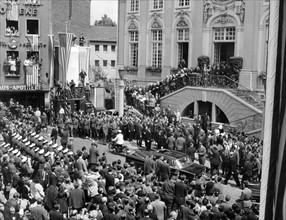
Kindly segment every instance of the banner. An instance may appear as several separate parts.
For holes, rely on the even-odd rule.
[[[85,80],[84,84],[86,84],[89,80],[89,65],[90,53],[90,49],[92,48],[88,47],[79,47],[79,71],[83,70],[82,69],[87,73],[87,77],[86,75],[84,82]]]
[[[11,1],[10,3],[10,1],[6,1],[7,7],[6,12],[6,16],[7,20],[16,21],[18,21],[18,13],[19,15],[18,3],[16,2]]]
[[[48,50],[49,56],[48,54],[49,58],[49,88],[52,88],[54,85],[54,58],[55,54],[54,49],[54,36],[52,35],[48,35]]]
[[[66,85],[66,78],[68,67],[70,56],[71,45],[72,41],[73,35],[72,33],[59,33],[59,42],[60,46],[59,53],[59,64],[62,69],[62,71],[63,77],[62,75],[63,83],[64,88]]]

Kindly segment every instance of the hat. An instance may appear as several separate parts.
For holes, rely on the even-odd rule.
[[[49,143],[47,142],[49,141],[45,139],[43,142],[43,144]]]
[[[52,148],[57,148],[58,146],[57,142],[56,144],[53,145]]]
[[[44,149],[42,149],[38,152],[41,156],[44,152]]]
[[[16,140],[20,135],[18,134],[16,134],[15,136]]]
[[[56,149],[59,151],[63,150],[63,146],[60,146]]]
[[[25,156],[23,156],[21,161],[22,163],[26,162],[28,158]]]
[[[33,142],[30,146],[30,148],[32,148],[36,146],[35,142],[34,144]]]
[[[3,147],[6,143],[4,141],[0,146],[1,147]]]
[[[27,146],[31,144],[32,143],[29,141],[24,144]]]
[[[220,126],[217,128],[222,129],[223,128],[222,125],[218,125]]]
[[[43,136],[41,136],[37,139],[40,141],[43,140]]]
[[[6,148],[11,145],[8,143],[4,145],[4,148]]]
[[[44,156],[44,157],[48,157],[50,154],[49,150]]]
[[[29,140],[26,138],[21,141],[23,142],[27,142]]]
[[[36,134],[36,132],[34,132],[30,135],[33,136],[37,135]]]
[[[16,136],[16,133],[14,133],[11,135],[12,137]]]
[[[18,157],[22,154],[21,153],[19,150],[18,153],[17,152],[16,157]]]
[[[35,148],[34,152],[40,151],[39,150],[38,146],[37,148]]]
[[[118,129],[118,133],[121,133],[123,131],[119,130]]]
[[[13,154],[17,154],[19,152],[18,149],[16,149],[12,151]]]
[[[22,136],[20,134],[17,138],[17,140],[21,140],[22,138]]]
[[[68,149],[67,148],[63,150],[63,152],[64,154],[68,152]]]
[[[71,151],[70,151],[66,154],[71,155],[75,154]]]
[[[11,152],[13,150],[12,146],[9,150],[8,148],[8,152]]]
[[[52,145],[53,143],[52,139],[51,141],[48,142],[48,145]]]
[[[36,136],[35,134],[35,138],[39,138],[39,134],[37,134]]]

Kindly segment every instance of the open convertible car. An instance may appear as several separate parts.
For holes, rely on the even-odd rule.
[[[141,167],[143,168],[146,157],[151,155],[155,156],[155,158],[162,156],[166,159],[171,168],[171,175],[184,174],[186,175],[189,181],[192,181],[196,175],[200,174],[205,171],[205,166],[192,162],[190,158],[184,153],[176,151],[165,149],[147,151],[145,150],[136,150],[131,153],[126,155],[126,162],[128,162],[129,163],[133,161],[136,167],[136,168]]]

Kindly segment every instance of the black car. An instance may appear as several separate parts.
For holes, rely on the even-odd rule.
[[[177,151],[170,150],[164,149],[154,151],[154,150],[149,151],[143,150],[136,150],[131,153],[126,155],[126,162],[130,163],[131,162],[133,161],[137,169],[139,167],[143,168],[146,157],[152,155],[156,157],[154,158],[158,158],[164,155],[164,159],[166,159],[171,168],[171,175],[184,174],[186,175],[189,181],[193,180],[195,176],[204,172],[205,170],[205,166],[192,162],[188,155],[184,153]]]

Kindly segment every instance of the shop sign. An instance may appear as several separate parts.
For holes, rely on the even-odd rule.
[[[33,16],[37,16],[38,11],[37,8],[33,7],[27,7],[25,8],[20,8],[19,11],[19,15]]]
[[[25,85],[0,85],[0,91],[5,91],[9,90],[10,91],[15,91],[30,90],[38,90],[40,89],[36,86],[35,86],[31,88],[32,87],[28,87]]]

